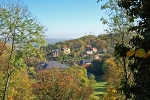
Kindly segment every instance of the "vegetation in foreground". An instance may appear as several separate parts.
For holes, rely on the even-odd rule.
[[[80,41],[74,40],[70,40],[70,46],[68,42],[61,43],[57,43],[56,47],[61,48],[62,43],[70,47],[74,50],[73,54],[69,56],[62,54],[60,59],[55,59],[60,61],[69,57],[76,62],[82,58],[83,54],[84,46],[91,44],[99,49],[109,47],[108,52],[105,52],[103,58],[103,62],[100,67],[104,73],[102,77],[106,82],[95,83],[95,79],[92,75],[88,76],[86,68],[74,66],[64,69],[36,70],[36,72],[34,69],[40,61],[44,61],[47,53],[50,52],[45,52],[44,27],[35,20],[28,11],[27,8],[17,2],[9,2],[5,4],[0,6],[0,29],[1,33],[0,35],[2,38],[0,41],[0,85],[0,99],[5,100],[28,100],[53,99],[57,100],[62,99],[68,100],[71,98],[77,100],[81,99],[84,100],[92,99],[115,100],[129,100],[127,99],[136,100],[146,100],[150,99],[150,90],[149,86],[150,82],[149,62],[150,56],[150,51],[149,45],[150,41],[149,37],[150,25],[150,14],[149,10],[150,4],[148,0],[136,0],[132,1],[128,0],[111,0],[103,6],[102,5],[102,9],[110,9],[111,13],[107,15],[111,18],[107,20],[104,18],[101,19],[105,25],[106,23],[111,27],[107,30],[108,34],[107,35],[103,35],[96,37],[91,35],[80,38]],[[87,71],[96,72],[94,70],[97,65],[100,61],[96,63],[94,62]],[[87,56],[88,59],[93,58],[92,56]],[[53,47],[51,44],[47,47]],[[67,60],[62,63],[68,63]],[[94,92],[93,87],[94,83],[95,85]],[[84,43],[83,40],[88,40]],[[89,37],[91,39],[84,39]],[[114,55],[111,54],[114,52]],[[65,86],[69,85],[69,87]]]

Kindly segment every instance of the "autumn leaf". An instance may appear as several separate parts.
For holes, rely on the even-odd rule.
[[[141,48],[141,49],[136,50],[135,55],[135,57],[143,57],[145,54],[145,50]]]
[[[118,91],[116,89],[112,89],[112,93],[116,93]]]
[[[150,56],[150,49],[144,56],[143,58],[148,58],[146,57]]]
[[[135,50],[131,50],[129,51],[125,54],[129,57],[130,57],[135,54]]]

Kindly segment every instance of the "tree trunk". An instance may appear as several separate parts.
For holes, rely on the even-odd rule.
[[[10,78],[11,74],[9,70],[8,70],[7,74],[8,72],[7,77],[7,79],[5,85],[3,96],[2,100],[6,100],[6,98],[8,90]]]

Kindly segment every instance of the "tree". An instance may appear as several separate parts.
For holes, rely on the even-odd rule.
[[[121,79],[123,79],[123,74],[124,76],[123,71],[123,69],[120,63],[118,64],[116,64],[112,58],[108,59],[103,63],[103,69],[104,73],[103,78],[107,83],[107,93],[103,98],[104,100],[108,100],[114,98],[119,100],[123,100],[124,98],[124,94],[123,96],[122,92],[117,92],[118,89],[121,88],[120,82],[121,84]]]
[[[93,74],[98,76],[102,76],[104,73],[102,69],[102,65],[104,61],[98,60],[93,60],[91,63],[91,65],[87,67],[87,71]]]
[[[4,47],[9,44],[10,45],[8,50],[7,51],[8,56],[7,59],[6,74],[4,75],[6,75],[3,93],[2,100],[5,100],[6,99],[8,94],[9,84],[11,80],[12,73],[16,71],[26,67],[26,65],[24,62],[24,58],[38,57],[39,55],[40,57],[43,56],[39,54],[41,53],[40,47],[44,45],[45,44],[44,35],[44,27],[37,22],[35,18],[32,17],[30,12],[28,10],[22,3],[16,2],[10,0],[6,3],[1,4],[0,7],[0,35],[2,38],[3,43],[3,47]],[[38,55],[37,53],[38,51]]]
[[[149,67],[150,59],[149,54],[150,46],[149,48],[150,42],[150,26],[150,14],[149,10],[150,8],[150,4],[149,0],[120,0],[118,3],[119,6],[127,10],[126,14],[130,17],[130,21],[135,23],[134,25],[130,27],[129,31],[133,31],[136,32],[135,36],[130,39],[130,45],[132,45],[133,46],[128,49],[130,50],[124,50],[124,51],[130,62],[129,67],[133,74],[134,80],[133,79],[134,84],[131,85],[127,88],[123,88],[123,89],[125,93],[129,91],[126,90],[130,90],[129,93],[130,96],[127,98],[131,98],[135,100],[145,100],[150,99],[150,85],[149,87],[150,81],[150,74],[149,70],[150,66]]]
[[[128,60],[125,53],[125,52],[130,49],[127,47],[131,47],[131,45],[129,45],[129,41],[133,36],[133,32],[130,32],[128,31],[129,27],[133,25],[134,23],[129,20],[130,19],[128,15],[126,15],[127,10],[118,6],[118,0],[110,0],[104,4],[101,8],[102,10],[106,10],[106,12],[108,8],[109,12],[107,12],[109,17],[108,19],[102,18],[100,19],[104,22],[103,23],[108,25],[109,27],[110,28],[105,31],[108,33],[113,34],[117,37],[110,39],[115,40],[115,43],[113,43],[113,42],[109,44],[111,48],[113,45],[114,50],[114,54],[112,55],[115,55],[116,61],[117,63],[121,63],[124,70],[124,76],[121,83],[123,83],[121,88],[128,88],[129,83],[130,85],[129,78],[131,78],[131,72],[129,68],[128,67]],[[129,95],[128,92],[124,92],[126,100]],[[101,0],[97,0],[99,1]]]
[[[26,67],[24,70],[24,68],[20,70],[15,70],[11,72],[11,80],[9,82],[9,87],[7,93],[7,97],[5,98],[9,99],[22,100],[28,100],[32,99],[33,95],[32,94],[31,82],[29,80],[28,76],[26,72]],[[1,100],[3,96],[3,92],[5,87],[4,88],[7,73],[8,68],[7,70],[8,63],[7,61],[9,60],[7,60],[9,56],[8,50],[11,48],[9,46],[5,46],[3,49],[3,53],[0,57],[0,62],[1,60],[0,67],[0,83],[1,81],[0,86],[0,98]],[[0,41],[1,49],[2,51],[2,44],[5,42]]]
[[[71,100],[69,99],[77,100],[81,99],[84,100],[88,100],[92,94],[93,89],[92,88],[89,84],[90,83],[87,76],[86,69],[81,67],[71,67],[69,68],[61,69],[55,68],[49,69],[51,70],[46,70],[40,71],[38,72],[36,77],[36,81],[33,85],[33,92],[37,97],[37,99],[44,100]]]

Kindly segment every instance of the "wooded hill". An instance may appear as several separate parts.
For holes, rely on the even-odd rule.
[[[90,35],[84,36],[80,38],[76,39],[67,40],[63,42],[59,42],[54,44],[49,44],[46,49],[47,57],[48,60],[55,60],[59,61],[63,63],[69,64],[70,61],[72,61],[78,64],[80,60],[85,59],[93,60],[94,59],[94,55],[98,55],[101,60],[105,58],[105,57],[109,57],[113,54],[114,50],[115,49],[113,49],[116,43],[119,42],[119,35],[113,34],[101,34],[97,36],[93,35]],[[97,51],[90,54],[87,54],[87,51],[90,50],[89,47],[98,49],[97,50]],[[57,49],[58,53],[58,55],[54,57],[52,56],[54,52],[52,51]],[[70,52],[67,54],[64,53],[64,48],[66,48],[70,49]]]

